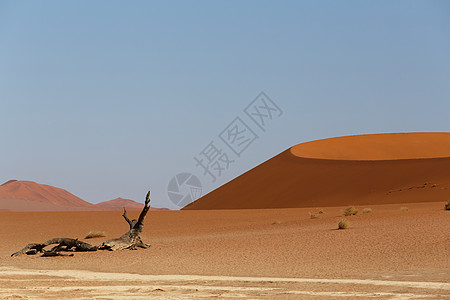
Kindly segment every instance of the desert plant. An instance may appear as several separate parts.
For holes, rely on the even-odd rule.
[[[362,212],[364,213],[368,213],[372,212],[372,209],[370,208],[364,208]]]
[[[450,210],[450,201],[449,199],[445,205],[445,210]]]
[[[318,214],[324,214],[324,211],[322,209],[318,211]]]
[[[404,212],[408,211],[408,208],[406,207],[401,207],[400,210]]]
[[[338,223],[338,229],[347,229],[349,226],[349,221],[346,219],[345,218],[341,219]]]
[[[106,235],[104,231],[91,231],[86,235],[85,239],[96,238],[101,237],[105,237]]]
[[[347,216],[355,215],[360,211],[353,206],[351,206],[349,207],[344,211],[344,215]]]
[[[310,218],[313,219],[319,218],[317,217],[319,216],[315,213],[311,213],[310,211],[309,215],[310,213]]]
[[[272,221],[272,225],[276,225],[281,224],[281,221],[277,221],[277,220],[273,222]]]

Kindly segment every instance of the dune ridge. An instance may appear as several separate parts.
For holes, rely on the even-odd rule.
[[[318,140],[299,144],[290,148],[292,154],[299,157],[310,158],[336,160],[361,160],[366,161],[416,159],[445,158],[450,158],[450,133],[437,132],[439,133],[402,133],[376,134],[345,136]]]

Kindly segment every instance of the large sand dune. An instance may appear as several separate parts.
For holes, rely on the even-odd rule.
[[[283,208],[329,206],[360,204],[376,204],[443,201],[450,198],[450,133],[402,133],[353,136],[327,139],[300,144],[289,149],[240,176],[185,207],[184,209],[226,209],[249,208]]]

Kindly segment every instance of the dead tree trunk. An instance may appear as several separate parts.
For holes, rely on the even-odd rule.
[[[89,244],[78,240],[79,239],[65,238],[55,238],[42,243],[33,243],[29,244],[22,249],[12,254],[11,256],[17,256],[23,254],[31,255],[36,254],[40,252],[44,254],[41,256],[65,256],[62,254],[60,254],[60,251],[76,251],[80,252],[89,251],[97,251],[98,247]],[[44,250],[48,245],[59,244],[55,246],[50,250]]]
[[[137,221],[136,219],[130,220],[127,216],[127,212],[125,208],[122,216],[130,226],[130,230],[119,238],[107,240],[99,246],[94,246],[76,239],[68,238],[56,238],[49,240],[44,243],[30,243],[22,249],[12,254],[11,256],[17,256],[23,254],[32,255],[41,252],[43,257],[58,256],[71,256],[74,254],[61,254],[60,251],[71,251],[78,252],[104,250],[112,250],[110,251],[125,249],[129,249],[136,250],[136,247],[149,248],[151,245],[143,243],[140,237],[140,233],[142,232],[144,224],[143,223],[146,215],[150,208],[149,204],[150,202],[150,190],[146,196],[145,204]],[[49,250],[45,250],[44,248],[54,244],[58,244]]]
[[[120,238],[112,239],[106,241],[100,245],[99,249],[103,249],[112,251],[125,249],[129,249],[136,250],[136,247],[147,248],[151,245],[143,243],[140,237],[140,233],[142,232],[144,224],[143,223],[146,215],[150,207],[149,205],[150,199],[150,190],[146,196],[145,205],[137,221],[136,219],[130,220],[127,216],[127,212],[125,208],[124,209],[123,217],[129,225],[130,229],[127,233],[123,234]]]

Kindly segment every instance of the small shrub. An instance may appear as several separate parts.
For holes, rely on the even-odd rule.
[[[318,214],[324,214],[324,211],[322,209],[318,211]]]
[[[364,208],[362,212],[364,213],[368,213],[372,212],[372,209],[370,208]]]
[[[347,216],[355,215],[360,211],[353,206],[351,206],[349,207],[344,211],[344,215]]]
[[[314,219],[318,218],[318,215],[314,213],[308,213],[310,214],[310,218],[313,219]]]
[[[281,223],[280,221],[275,221],[271,223],[273,224],[272,225],[282,224]]]
[[[85,238],[86,239],[102,237],[105,237],[106,235],[104,231],[90,231]]]
[[[445,210],[450,210],[450,201],[449,199],[445,205]]]
[[[408,208],[406,207],[401,207],[400,210],[404,212],[408,211]]]
[[[349,223],[347,219],[341,219],[338,224],[338,229],[347,229],[349,227]]]

